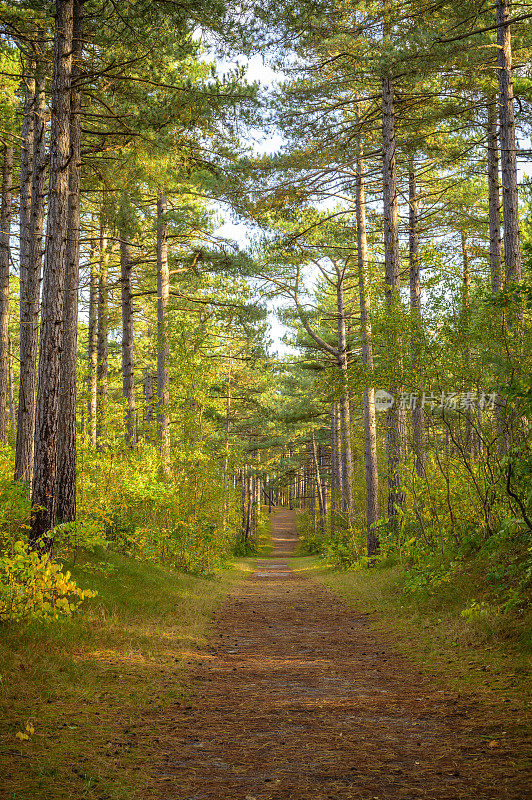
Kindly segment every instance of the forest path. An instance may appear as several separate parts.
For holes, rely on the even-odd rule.
[[[191,674],[194,696],[169,709],[162,720],[160,709],[143,720],[146,730],[156,730],[151,780],[140,796],[170,800],[320,800],[424,798],[458,800],[525,800],[529,786],[519,742],[513,742],[493,712],[477,701],[434,686],[407,659],[395,652],[391,641],[371,627],[372,615],[359,613],[318,584],[290,570],[287,558],[296,546],[294,512],[280,511],[273,516],[275,550],[270,559],[261,559],[253,576],[235,587],[217,614],[209,648],[200,654]]]

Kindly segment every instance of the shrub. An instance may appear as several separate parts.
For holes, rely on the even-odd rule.
[[[59,619],[60,615],[69,615],[78,608],[85,598],[94,597],[96,593],[90,590],[82,590],[71,579],[69,571],[63,572],[62,565],[30,549],[26,543],[20,540],[14,543],[11,554],[4,553],[0,558],[0,622],[18,622],[39,619],[47,621]]]

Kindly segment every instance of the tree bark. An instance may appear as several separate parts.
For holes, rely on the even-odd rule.
[[[340,506],[342,481],[341,472],[341,442],[338,404],[336,401],[331,404],[331,515],[330,524],[331,536],[334,536],[336,528],[337,516]]]
[[[54,59],[52,92],[47,232],[43,277],[43,287],[35,436],[35,448],[30,541],[34,546],[52,530],[55,521],[56,501],[58,415],[66,252],[69,188],[69,160],[70,156],[69,123],[72,58],[74,0],[56,0],[56,12],[54,38]],[[44,548],[51,553],[54,541],[48,536]]]
[[[314,467],[314,471],[316,491],[318,501],[319,517],[319,523],[322,534],[325,534],[325,530],[326,522],[325,517],[326,511],[324,499],[323,486],[320,469],[320,461],[318,453],[318,449],[316,444],[314,431],[312,433],[311,441],[312,447],[312,455]]]
[[[19,270],[20,308],[21,314],[25,300],[31,232],[31,211],[34,147],[36,88],[35,73],[35,63],[33,58],[28,58],[26,62],[26,74],[24,75],[25,93],[22,128],[22,144],[20,170],[20,193],[19,226],[20,233]]]
[[[20,300],[20,367],[17,430],[14,479],[32,482],[34,445],[36,390],[36,366],[39,332],[39,304],[42,258],[42,246],[45,200],[46,156],[46,112],[45,83],[43,59],[37,61],[35,81],[35,94],[33,118],[33,144],[31,200],[27,249],[23,256],[24,268],[21,263]]]
[[[497,293],[501,290],[502,284],[501,222],[500,215],[499,153],[497,135],[497,115],[495,103],[489,103],[488,108],[487,137],[487,167],[489,210],[490,262],[490,272],[492,293]]]
[[[348,364],[344,296],[344,289],[345,265],[343,271],[339,266],[335,265],[337,277],[337,325],[338,347],[338,364],[340,372],[341,387],[340,416],[342,447],[342,510],[346,515],[348,525],[350,526],[353,512],[353,462],[351,442],[351,421],[350,406],[347,376]]]
[[[362,148],[359,142],[357,157],[356,198],[358,269],[360,320],[362,347],[362,360],[367,370],[369,384],[364,387],[364,438],[366,481],[366,506],[367,548],[369,557],[377,554],[379,547],[378,538],[374,527],[378,519],[378,480],[376,416],[375,407],[375,392],[373,382],[373,345],[370,302],[367,280],[367,238]]]
[[[57,518],[62,522],[71,522],[76,520],[77,433],[76,429],[78,313],[81,192],[81,87],[83,44],[83,0],[75,0],[73,16],[72,81],[70,105],[70,147],[68,221],[65,288],[63,315],[63,345],[61,355],[60,412],[58,434],[57,507]]]
[[[471,362],[470,325],[470,307],[469,297],[470,281],[469,258],[469,252],[466,233],[463,228],[460,233],[461,237],[462,261],[463,265],[462,280],[462,334],[464,338],[463,351],[467,378],[470,378]],[[465,434],[464,453],[469,461],[473,454],[474,427],[471,418],[471,413],[469,409],[465,409]]]
[[[135,447],[136,441],[135,409],[134,368],[133,341],[133,316],[132,293],[132,269],[131,248],[129,240],[123,235],[120,242],[121,264],[121,289],[122,311],[122,367],[123,395],[126,401],[125,422],[126,443],[131,447]]]
[[[385,264],[385,297],[388,313],[392,318],[399,305],[400,271],[398,231],[398,211],[396,177],[394,85],[392,79],[388,76],[383,79],[382,106],[383,209]],[[398,386],[393,385],[389,390],[396,400],[394,404],[387,412],[388,489],[388,518],[395,524],[399,510],[404,504],[404,496],[401,485],[401,469],[403,448],[402,441],[402,422],[398,399]],[[400,336],[394,331],[390,338],[390,352],[400,367],[401,347]]]
[[[151,426],[153,422],[154,387],[153,381],[154,376],[150,367],[145,368],[145,380],[144,387],[145,405],[144,420],[146,427],[145,437],[146,441],[150,441],[151,437],[150,432]]]
[[[412,329],[411,340],[411,349],[412,371],[418,379],[421,366],[421,351],[420,342],[422,331],[421,304],[421,287],[420,274],[418,221],[419,213],[419,200],[417,194],[417,185],[413,156],[409,163],[409,273],[411,324]],[[412,413],[412,437],[415,468],[418,476],[424,476],[426,472],[425,437],[424,409],[416,400]],[[414,387],[419,390],[421,386]]]
[[[513,98],[512,57],[510,26],[508,22],[509,16],[509,0],[496,0],[497,16],[498,71],[499,83],[499,109],[503,210],[505,279],[507,283],[520,280],[522,272],[522,259],[520,243],[516,151],[515,120]]]
[[[8,344],[9,350],[9,363],[8,367],[9,371],[9,384],[8,388],[9,394],[9,400],[10,422],[11,429],[14,435],[16,428],[16,422],[15,399],[14,386],[13,363],[13,349],[11,336],[9,338]]]
[[[169,478],[170,472],[170,438],[168,408],[169,400],[169,387],[168,364],[169,348],[167,318],[167,311],[169,296],[169,278],[166,211],[167,207],[166,195],[163,191],[157,202],[157,330],[158,337],[157,348],[157,393],[158,397],[157,420],[158,435],[160,443],[162,473]]]
[[[225,533],[228,525],[229,503],[229,446],[230,436],[231,414],[231,371],[229,366],[229,372],[227,378],[226,412],[225,425],[224,459],[223,472],[223,507],[222,528]]]
[[[88,421],[89,441],[92,447],[96,448],[97,438],[97,400],[98,382],[97,375],[98,353],[98,269],[96,263],[96,251],[93,238],[91,242],[90,265],[90,276],[87,355],[88,363]]]
[[[5,443],[7,438],[8,404],[9,345],[9,286],[11,253],[10,244],[12,208],[13,160],[13,147],[4,145],[3,152],[3,160],[0,220],[0,441]]]
[[[100,260],[98,282],[98,315],[97,338],[97,401],[96,424],[96,439],[98,449],[102,449],[105,430],[105,421],[107,410],[108,384],[108,256],[103,209],[102,207],[100,219]]]

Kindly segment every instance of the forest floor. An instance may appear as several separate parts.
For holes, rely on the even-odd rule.
[[[289,566],[296,543],[294,512],[280,511],[273,516],[274,549],[270,559],[260,559],[252,576],[236,584],[215,616],[215,626],[207,649],[199,653],[189,675],[194,688],[191,697],[167,709],[163,716],[158,708],[136,722],[135,739],[147,741],[158,731],[151,749],[151,773],[138,795],[145,800],[241,800],[321,800],[422,798],[458,800],[524,800],[529,797],[530,781],[523,719],[515,720],[511,711],[476,694],[461,694],[429,676],[394,646],[393,634],[375,627],[374,614],[355,610],[324,587]]]
[[[1,639],[0,726],[6,734],[0,746],[0,800],[285,800],[394,800],[401,799],[524,800],[529,797],[524,708],[517,678],[512,692],[503,697],[494,675],[473,668],[471,675],[482,677],[479,684],[452,683],[459,670],[454,662],[441,671],[424,662],[423,640],[408,635],[400,619],[385,611],[386,594],[377,602],[377,571],[333,573],[311,558],[293,558],[296,542],[294,512],[278,511],[273,515],[273,551],[253,564],[246,558],[215,580],[196,578],[114,556],[100,576],[100,563],[78,565],[79,576],[100,592],[81,615],[58,627],[5,631]],[[21,743],[14,736],[28,718],[35,724],[35,734]]]

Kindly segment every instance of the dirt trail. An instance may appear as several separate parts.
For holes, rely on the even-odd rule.
[[[396,653],[391,642],[370,628],[371,615],[358,613],[322,587],[290,570],[288,557],[295,547],[294,512],[282,511],[274,516],[275,549],[272,558],[260,560],[252,577],[237,586],[217,614],[211,644],[192,669],[194,697],[170,709],[164,718],[145,719],[143,725],[157,727],[157,739],[151,783],[138,793],[141,797],[171,800],[247,800],[370,799],[526,800],[529,786],[519,741],[512,741],[511,729],[503,729],[489,708],[428,683],[409,661]]]

